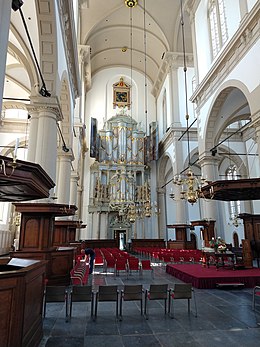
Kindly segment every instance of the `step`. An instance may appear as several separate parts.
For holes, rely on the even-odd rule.
[[[244,287],[244,283],[238,282],[230,282],[228,283],[216,283],[216,287],[219,288],[230,288],[228,287],[237,288],[242,288]]]

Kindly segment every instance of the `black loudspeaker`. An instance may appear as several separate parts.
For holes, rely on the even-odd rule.
[[[12,0],[12,8],[15,12],[16,11],[23,5],[23,1],[21,0]]]

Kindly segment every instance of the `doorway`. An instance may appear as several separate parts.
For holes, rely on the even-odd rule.
[[[114,238],[116,241],[117,247],[121,250],[125,250],[126,248],[126,230],[121,230],[122,229],[118,230],[114,230]]]
[[[193,233],[191,233],[190,236],[191,243],[192,245],[192,249],[197,249],[197,242],[196,235]]]

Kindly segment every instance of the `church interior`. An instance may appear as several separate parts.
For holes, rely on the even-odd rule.
[[[260,1],[254,0],[0,0],[0,109],[0,324],[1,330],[0,347],[100,346],[134,346],[220,346],[226,341],[232,346],[255,346],[259,344],[260,296],[260,74],[256,67],[260,50]],[[176,304],[176,320],[173,314],[175,285],[192,285],[189,301],[192,312],[196,294],[198,315],[187,314],[185,306]],[[113,303],[102,304],[101,286],[114,287],[118,312],[124,307],[126,318],[114,318]],[[81,312],[81,303],[73,303],[74,316],[70,317],[73,298],[79,287],[89,291],[87,311]],[[127,285],[142,286],[139,302],[127,303]],[[80,250],[89,248],[95,251],[94,270],[88,271],[91,263],[83,261]],[[167,291],[152,303],[152,285],[167,284]],[[131,269],[131,257],[137,259],[136,268]],[[149,261],[150,271],[145,271],[145,261]]]

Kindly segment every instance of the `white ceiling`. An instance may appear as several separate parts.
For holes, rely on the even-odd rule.
[[[180,9],[180,0],[138,0],[138,5],[130,10],[125,4],[125,0],[81,0],[80,25],[80,37],[78,41],[80,45],[89,45],[91,50],[91,76],[101,70],[113,67],[129,67],[146,74],[153,85],[155,81],[165,52],[183,52],[180,20],[181,16]],[[4,93],[4,97],[29,98],[33,77],[27,74],[30,69],[23,60],[26,50],[33,56],[19,11],[11,11],[11,27],[15,35],[10,32],[9,39],[10,43],[7,59],[6,75]],[[35,1],[24,1],[22,10],[38,61],[40,61],[39,54],[39,47],[38,30],[35,12]],[[185,49],[187,53],[191,53],[192,49],[189,19],[184,10]],[[187,0],[183,0],[184,8]],[[121,51],[126,46],[126,52]],[[16,37],[20,37],[19,42]]]
[[[178,52],[183,52],[182,41],[180,33],[181,28],[180,21],[181,16],[180,9],[180,0],[138,0],[138,5],[131,9],[126,6],[124,0],[89,0],[85,4],[81,11],[81,43],[91,46],[91,63],[92,75],[104,68],[119,66],[127,66],[142,72],[146,72],[152,83],[154,83],[162,60],[163,53],[167,51]],[[188,18],[184,17],[185,39],[185,48],[187,52],[191,52],[190,27]],[[122,47],[127,47],[127,52],[122,52]]]

